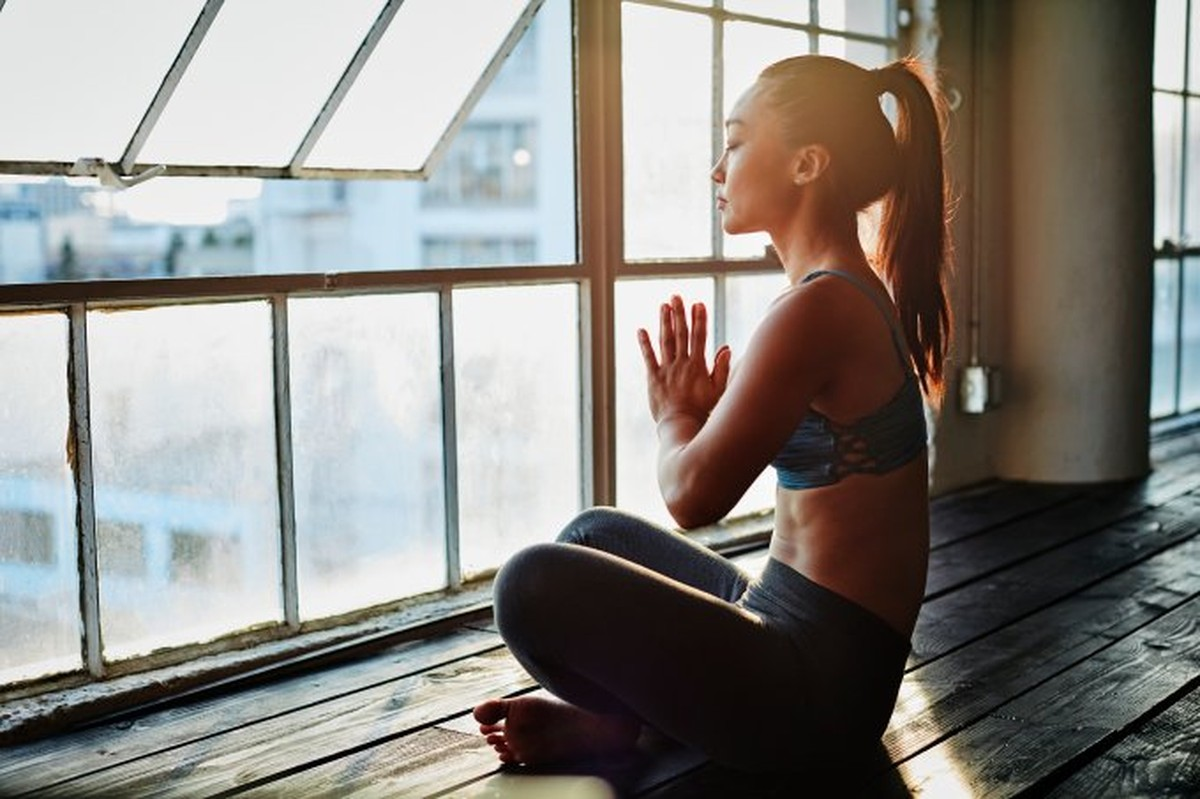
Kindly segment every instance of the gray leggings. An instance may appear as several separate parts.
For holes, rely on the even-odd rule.
[[[518,552],[502,568],[494,584],[496,622],[513,655],[543,687],[568,702],[595,712],[626,714],[726,765],[753,771],[786,771],[826,763],[852,750],[877,745],[894,705],[910,645],[880,618],[771,558],[760,578],[753,580],[727,560],[679,534],[611,508],[593,508],[576,517],[553,544],[538,544]]]

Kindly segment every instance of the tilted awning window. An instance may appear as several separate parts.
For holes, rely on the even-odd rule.
[[[534,17],[542,0],[97,0],[0,0],[0,174],[93,174],[113,180],[160,171],[175,175],[322,178],[424,178]]]

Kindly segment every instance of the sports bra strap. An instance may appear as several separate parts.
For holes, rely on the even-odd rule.
[[[844,279],[857,288],[869,298],[881,312],[892,333],[893,341],[900,358],[907,371],[911,366],[912,360],[905,337],[898,327],[890,304],[885,304],[878,291],[861,278],[851,273],[835,269],[817,269],[807,275],[802,279],[801,283],[807,283],[818,277],[825,275],[834,275]]]

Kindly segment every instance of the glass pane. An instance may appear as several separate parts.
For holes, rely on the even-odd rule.
[[[146,653],[157,648],[211,639],[221,634],[280,618],[280,569],[270,315],[267,303],[250,302],[89,313],[88,324],[93,454],[100,571],[101,619],[106,656],[111,659]]]
[[[444,491],[437,295],[415,295],[295,299],[288,302],[295,502],[301,615],[305,619],[342,613],[446,586]]]
[[[1190,257],[1184,261],[1182,300],[1182,321],[1180,333],[1181,345],[1180,401],[1179,412],[1183,413],[1200,408],[1200,258]]]
[[[850,61],[864,68],[874,68],[882,66],[892,60],[892,52],[887,46],[869,42],[865,42],[828,35],[821,35],[819,43],[819,52],[824,55],[830,55]]]
[[[714,203],[710,172],[712,165],[712,22],[703,15],[625,4],[622,17],[625,256],[629,260],[711,256]]]
[[[312,167],[421,169],[488,64],[528,4],[526,0],[407,0],[400,8],[305,164]]]
[[[581,409],[578,289],[572,284],[459,290],[454,293],[454,328],[461,561],[465,577],[496,566],[522,545],[552,540],[565,523],[581,508]]]
[[[0,315],[0,441],[0,606],[0,641],[0,684],[81,668],[79,605],[74,493],[65,444],[69,425],[67,385],[67,321],[63,314],[49,313],[32,315]]]
[[[673,294],[679,294],[687,304],[703,302],[713,311],[714,285],[712,278],[644,280],[623,280],[615,285],[616,449],[616,502],[622,508],[667,526],[675,526],[662,500],[656,475],[657,441],[654,423],[647,406],[645,370],[636,335],[637,328],[646,328],[657,343],[660,305]],[[708,350],[710,363],[715,347],[710,337]]]
[[[810,38],[806,32],[753,23],[730,23],[725,26],[724,59],[724,99],[723,120],[729,117],[735,104],[746,90],[755,82],[759,73],[770,64],[783,59],[810,52]],[[759,232],[732,236],[723,233],[723,252],[726,257],[761,257],[770,241],[766,233]]]
[[[7,0],[0,15],[0,76],[0,108],[4,108],[4,124],[0,126],[0,152],[5,160],[73,162],[80,157],[102,157],[110,161],[119,160],[182,45],[203,4],[200,0],[149,3],[144,0],[110,0],[100,3],[71,0]]]
[[[1183,204],[1185,210],[1183,242],[1191,247],[1200,243],[1200,99],[1188,98],[1187,103],[1188,122],[1186,131],[1187,167],[1184,174]]]
[[[1154,88],[1180,90],[1184,88],[1185,39],[1187,27],[1187,0],[1157,0],[1156,9],[1154,71]]]
[[[447,150],[429,181],[312,181],[161,177],[118,193],[99,188],[93,180],[0,177],[0,282],[24,283],[48,280],[410,269],[426,266],[468,266],[525,264],[567,264],[576,262],[576,199],[570,2],[548,0]]]
[[[363,40],[380,8],[379,0],[343,0],[337,3],[297,3],[293,0],[258,0],[248,3],[226,3],[218,13],[138,158],[142,162],[190,164],[231,164],[282,166],[289,162]]]
[[[731,348],[735,363],[745,352],[747,344],[759,321],[769,306],[789,284],[781,272],[762,275],[728,276],[726,284],[726,339]],[[776,476],[774,470],[766,468],[731,512],[731,516],[745,515],[774,507],[775,501]]]
[[[725,0],[724,6],[726,10],[733,12],[806,24],[809,20],[809,12],[810,0]]]
[[[1182,155],[1182,123],[1183,99],[1170,95],[1155,92],[1153,102],[1154,106],[1155,187],[1155,247],[1161,247],[1167,240],[1178,243],[1180,222],[1183,166]]]
[[[818,23],[820,27],[882,37],[895,36],[893,25],[894,13],[893,3],[888,0],[820,0],[818,11]]]
[[[1188,48],[1189,58],[1187,89],[1193,93],[1200,92],[1200,4],[1192,0],[1190,11],[1189,38]],[[1156,33],[1156,58],[1157,56],[1158,38],[1159,34]],[[1179,13],[1173,9],[1168,9],[1166,13]],[[1163,0],[1159,0],[1160,7]]]
[[[1160,259],[1155,261],[1152,349],[1151,418],[1173,414],[1176,410],[1177,357],[1179,342],[1178,334],[1179,286],[1179,262],[1174,259]]]

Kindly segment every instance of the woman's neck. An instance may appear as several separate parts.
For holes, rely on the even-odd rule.
[[[799,218],[782,230],[771,233],[772,243],[779,256],[790,285],[798,285],[809,273],[823,269],[838,269],[856,271],[861,268],[871,270],[859,239],[856,215],[852,215],[839,220],[826,219],[817,224]]]

